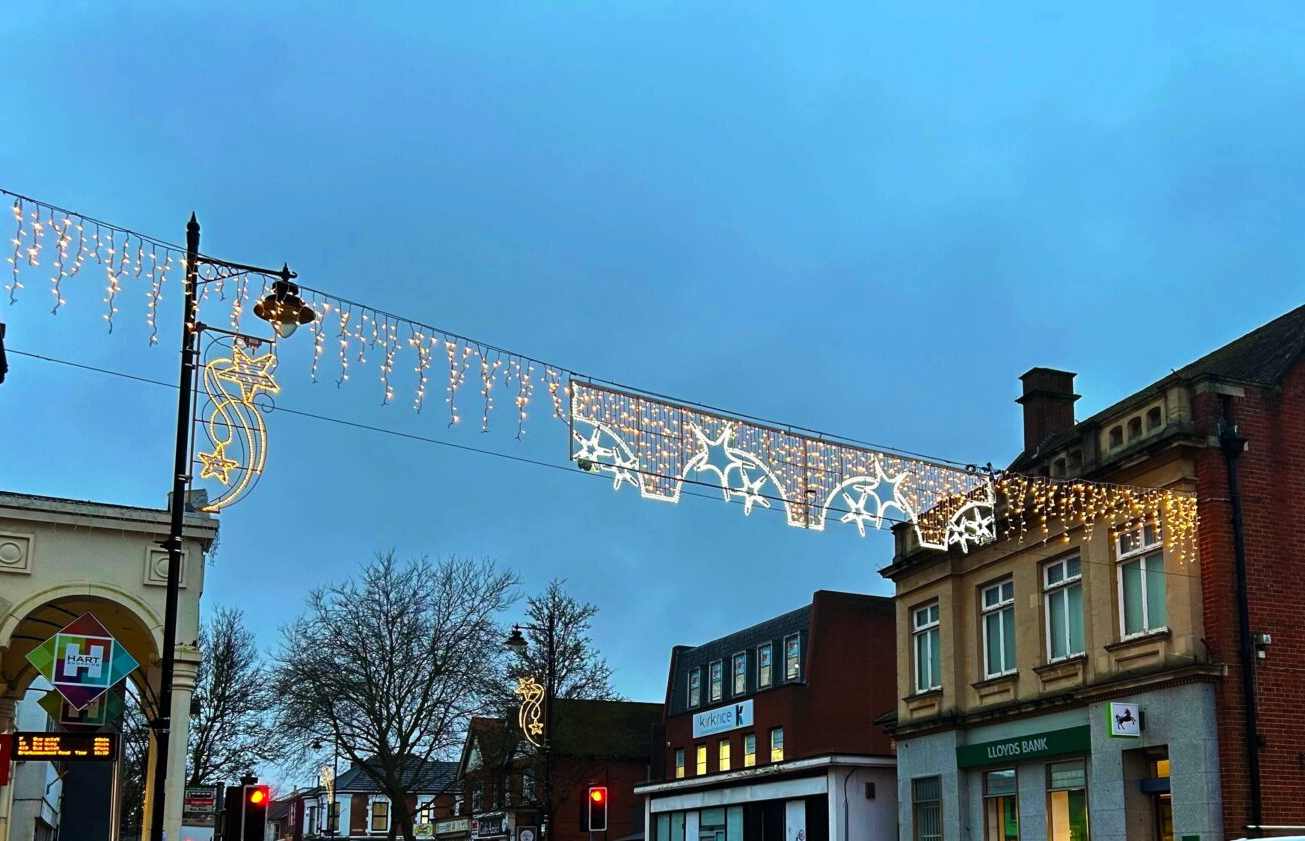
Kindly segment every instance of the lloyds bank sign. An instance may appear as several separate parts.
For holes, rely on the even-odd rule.
[[[1005,739],[958,746],[956,750],[958,767],[963,768],[1037,759],[1077,753],[1085,753],[1090,750],[1091,738],[1089,724],[1071,728],[1027,734]]]

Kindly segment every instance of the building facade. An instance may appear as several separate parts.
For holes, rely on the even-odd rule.
[[[1194,547],[1167,545],[1163,527],[1099,520],[1086,524],[1055,523],[966,552],[920,550],[908,529],[898,529],[895,561],[882,572],[896,584],[900,701],[884,722],[898,742],[900,819],[905,839],[1101,839],[1134,841],[1241,838],[1266,825],[1285,831],[1305,825],[1305,776],[1299,772],[1305,741],[1293,718],[1305,674],[1290,664],[1302,653],[1305,631],[1288,606],[1299,602],[1303,548],[1294,535],[1305,488],[1305,373],[1298,361],[1305,342],[1304,307],[1270,323],[1082,422],[1074,422],[1073,373],[1036,368],[1024,375],[1025,448],[1009,470],[1056,480],[1174,489],[1195,495],[1200,524]],[[1245,633],[1239,615],[1238,555],[1243,557],[1248,596]],[[1248,728],[1247,710],[1254,708],[1259,723]]]
[[[392,801],[361,765],[355,763],[337,777],[330,793],[323,785],[295,793],[277,802],[279,816],[273,837],[285,841],[316,841],[333,838],[387,838],[392,829],[398,830]],[[457,762],[413,759],[404,778],[408,806],[414,813],[414,831],[418,837],[434,838],[436,823],[453,814],[456,795]]]
[[[826,841],[896,838],[895,764],[889,739],[871,722],[895,703],[893,605],[891,599],[819,590],[807,606],[703,645],[673,649],[665,701],[664,748],[652,782],[636,790],[647,797],[649,838],[658,841],[772,841],[776,839]]]

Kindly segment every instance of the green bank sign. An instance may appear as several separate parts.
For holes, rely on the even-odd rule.
[[[964,768],[1057,756],[1067,754],[1088,752],[1090,748],[1090,725],[1030,734],[1012,738],[960,746],[956,749],[958,767]]]

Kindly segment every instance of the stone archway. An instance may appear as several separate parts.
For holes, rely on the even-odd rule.
[[[160,652],[166,593],[166,555],[159,545],[168,532],[168,511],[38,497],[0,492],[0,732],[11,731],[20,700],[37,674],[26,658],[29,651],[81,614],[91,612],[141,666],[133,678],[146,705],[158,697]],[[169,747],[165,828],[171,837],[179,837],[189,709],[199,655],[192,642],[198,637],[199,600],[203,585],[204,557],[217,534],[217,519],[194,513],[186,518],[181,594],[178,615],[178,644],[172,706],[173,735]],[[9,818],[14,814],[12,787],[0,790],[0,841],[15,841],[28,837]],[[151,740],[149,765],[157,761]],[[147,789],[147,803],[154,795]]]

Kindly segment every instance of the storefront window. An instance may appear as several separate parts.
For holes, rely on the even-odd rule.
[[[718,750],[718,770],[722,772],[730,770],[731,764],[731,747],[729,739],[723,739],[719,741]]]
[[[941,792],[940,777],[919,778],[912,781],[913,819],[913,841],[943,841],[942,823]]]
[[[1081,561],[1077,556],[1048,564],[1044,570],[1044,579],[1048,648],[1048,658],[1053,661],[1084,653],[1084,619],[1082,597]]]
[[[704,809],[699,812],[699,841],[726,841],[726,823],[725,808],[716,808]]]
[[[744,751],[743,758],[744,767],[754,767],[756,763],[756,737],[754,733],[747,733],[743,738]]]
[[[1048,841],[1088,841],[1088,820],[1085,765],[1083,760],[1066,761],[1047,765],[1048,787]]]
[[[1015,650],[1014,606],[1013,581],[1008,580],[983,589],[981,598],[985,660],[985,676],[996,677],[1016,671]]]
[[[1167,626],[1164,547],[1154,527],[1148,526],[1122,535],[1119,539],[1119,578],[1122,636],[1127,637],[1162,629]]]
[[[924,692],[941,687],[941,673],[939,605],[936,601],[913,611],[913,631],[916,692]]]
[[[768,643],[758,647],[757,651],[758,655],[758,688],[765,688],[770,686],[772,682],[772,645]]]
[[[683,748],[679,748],[675,750],[675,779],[683,779],[685,776],[685,752]]]
[[[1164,792],[1155,795],[1156,834],[1158,841],[1174,841],[1172,798],[1170,793]],[[1166,757],[1153,760],[1151,771],[1152,778],[1159,779],[1168,778],[1170,774],[1170,760]]]
[[[1017,782],[1016,770],[1012,768],[984,773],[984,795],[985,841],[1019,841]]]
[[[702,776],[707,774],[707,747],[705,744],[696,746],[696,775]]]

